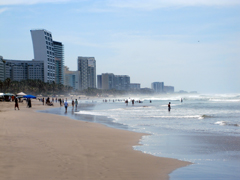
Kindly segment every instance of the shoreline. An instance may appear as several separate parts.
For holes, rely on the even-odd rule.
[[[0,165],[1,179],[80,179],[138,179],[169,179],[169,174],[176,169],[192,164],[191,163],[169,158],[156,157],[133,149],[133,145],[139,145],[139,140],[146,134],[111,128],[100,124],[81,121],[77,121],[67,117],[37,112],[35,111],[52,108],[48,106],[44,106],[36,100],[32,100],[32,109],[27,108],[20,104],[20,110],[15,112],[13,102],[0,102],[1,115],[0,126],[0,142],[2,147],[0,151],[1,160]],[[55,107],[60,107],[57,102]]]

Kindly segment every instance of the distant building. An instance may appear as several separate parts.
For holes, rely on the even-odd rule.
[[[181,90],[177,93],[189,93],[187,91]]]
[[[174,93],[174,87],[172,86],[164,86],[164,92],[169,93]]]
[[[55,68],[55,83],[60,84],[64,84],[64,46],[61,42],[53,41],[54,52]]]
[[[30,32],[31,32],[33,47],[34,55],[34,59],[37,61],[43,61],[44,63],[44,82],[55,82],[55,63],[54,48],[53,43],[52,36],[51,32],[44,29],[39,29],[35,30],[31,30]]]
[[[130,77],[127,75],[115,75],[114,78],[114,88],[118,90],[129,90],[130,88]]]
[[[18,81],[30,79],[38,79],[42,81],[44,80],[44,62],[42,61],[35,61],[17,60],[5,60],[5,79],[8,78],[9,78],[13,81]]]
[[[133,90],[140,90],[141,86],[140,88],[140,83],[130,83],[130,89]]]
[[[143,94],[150,94],[154,93],[154,90],[150,88],[140,88],[140,92]]]
[[[100,76],[102,76],[102,89],[114,89],[114,74],[112,73],[104,73]]]
[[[102,89],[102,75],[97,75],[97,87],[98,89]]]
[[[80,72],[78,71],[69,71],[69,69],[66,65],[64,68],[65,79],[64,81],[66,86],[74,87],[72,88],[75,90],[79,90],[80,88],[79,82]]]
[[[94,57],[85,57],[79,56],[78,59],[78,71],[80,71],[80,89],[83,90],[88,88],[88,87],[92,88],[96,88],[96,61]]]
[[[108,89],[125,90],[129,90],[130,88],[130,77],[127,75],[115,75],[112,73],[102,73],[102,75],[98,75],[98,88],[101,89]]]
[[[5,79],[5,61],[4,61],[2,56],[0,56],[0,81],[4,81]]]
[[[156,93],[163,93],[164,91],[164,82],[153,82],[151,85],[151,87],[154,91]]]

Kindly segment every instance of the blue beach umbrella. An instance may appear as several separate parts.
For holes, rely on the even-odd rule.
[[[32,95],[26,95],[22,97],[25,98],[31,98],[36,99],[36,97]]]

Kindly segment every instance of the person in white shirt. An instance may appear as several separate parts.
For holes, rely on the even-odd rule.
[[[66,100],[64,103],[65,108],[65,112],[67,112],[68,104],[68,102]]]

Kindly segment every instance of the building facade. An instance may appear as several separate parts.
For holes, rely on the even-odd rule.
[[[115,75],[114,78],[114,88],[117,90],[129,90],[130,88],[130,77],[127,75]]]
[[[98,89],[102,89],[102,75],[97,75],[97,87]]]
[[[130,83],[130,89],[133,90],[140,90],[141,86],[140,88],[140,83]]]
[[[0,81],[4,81],[5,79],[5,61],[4,61],[2,56],[0,56]]]
[[[35,61],[17,60],[5,60],[5,79],[8,78],[9,78],[13,81],[18,81],[30,79],[38,79],[42,81],[44,80],[44,65],[43,61]]]
[[[60,84],[64,84],[64,46],[61,42],[53,41],[54,52],[55,68],[55,83]]]
[[[73,88],[74,90],[78,90],[80,89],[79,82],[80,72],[78,71],[69,71],[69,69],[66,65],[64,68],[65,79],[64,81],[66,86],[74,87]]]
[[[153,82],[151,85],[151,87],[154,91],[156,93],[163,93],[164,91],[164,82]]]
[[[96,88],[96,61],[94,57],[85,57],[79,56],[78,59],[78,70],[80,73],[80,89],[83,90],[88,88],[88,87],[92,88]]]
[[[33,46],[34,56],[34,60],[39,61],[43,61],[44,63],[44,82],[50,82],[50,83],[55,81],[55,61],[54,48],[53,43],[52,36],[51,32],[44,29],[38,29],[36,30],[30,30],[31,34]]]
[[[114,89],[114,74],[112,73],[102,73],[101,77],[102,75],[102,89],[106,89],[104,90],[109,89]]]
[[[129,90],[130,88],[130,77],[127,75],[115,75],[112,73],[102,73],[102,75],[98,75],[98,88],[101,89],[108,89],[125,90]]]

